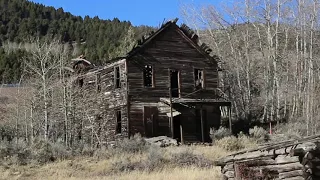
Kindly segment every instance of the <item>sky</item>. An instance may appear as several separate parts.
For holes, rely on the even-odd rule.
[[[222,0],[31,0],[31,1],[58,8],[62,7],[64,11],[69,12],[75,15],[79,15],[83,17],[88,14],[91,17],[97,16],[102,19],[112,19],[116,17],[122,21],[130,21],[132,24],[137,26],[140,25],[159,26],[165,20],[163,19],[169,20],[173,19],[177,17],[181,20],[180,5],[182,3],[193,3],[199,5],[215,4]]]

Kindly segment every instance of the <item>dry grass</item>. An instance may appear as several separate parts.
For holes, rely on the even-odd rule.
[[[140,179],[144,180],[151,179],[156,180],[173,179],[171,180],[180,179],[192,180],[203,179],[221,179],[220,168],[212,166],[212,162],[237,150],[239,148],[231,149],[238,146],[240,142],[242,148],[251,148],[257,146],[256,140],[244,136],[238,138],[232,137],[227,137],[216,141],[214,146],[187,146],[160,148],[150,147],[141,151],[134,151],[106,150],[97,151],[101,156],[86,157],[79,156],[72,160],[57,161],[57,162],[44,165],[8,166],[0,166],[0,180],[14,179],[35,180],[49,179],[56,180],[67,180],[111,179],[121,180],[132,179]]]
[[[168,179],[184,179],[188,180],[207,179],[220,179],[220,168],[216,167],[207,168],[189,167],[173,167],[169,164],[160,170],[148,171],[136,171],[117,173],[110,173],[114,162],[119,161],[119,159],[130,159],[130,162],[138,162],[146,159],[147,155],[146,153],[140,154],[141,153],[128,154],[116,154],[109,159],[81,158],[53,163],[41,166],[22,166],[0,167],[1,180],[8,179],[23,179],[27,180],[32,179],[38,180],[42,179],[63,180],[81,179],[79,180],[100,179],[115,179],[119,180],[140,179],[144,180],[151,179],[157,180]],[[164,157],[169,157],[171,153],[178,153],[187,149],[191,150],[194,154],[199,154],[211,160],[215,160],[230,153],[216,146],[184,146],[180,147],[171,147],[165,148],[163,152]]]

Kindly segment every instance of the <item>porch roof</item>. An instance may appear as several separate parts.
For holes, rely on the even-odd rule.
[[[187,104],[205,104],[209,105],[209,104],[213,105],[226,106],[231,106],[231,102],[224,99],[218,98],[220,99],[201,99],[183,98],[172,98],[172,103],[175,104],[182,104],[180,103]],[[160,102],[161,101],[167,104],[170,104],[170,98],[160,98]]]

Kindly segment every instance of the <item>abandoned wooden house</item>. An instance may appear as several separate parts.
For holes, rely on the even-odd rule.
[[[232,154],[217,161],[215,165],[221,166],[221,170],[223,174],[223,179],[230,180],[271,180],[275,179],[296,180],[316,180],[320,179],[320,135],[316,135],[297,140],[291,140],[262,146],[256,149],[248,150]]]
[[[107,65],[93,68],[77,78],[80,86],[86,91],[84,98],[88,108],[87,107],[88,116],[103,119],[104,125],[107,133],[105,141],[109,142],[121,137],[129,137],[137,133],[147,137],[153,137],[162,135],[172,137],[183,142],[201,141],[205,142],[210,141],[209,135],[210,127],[217,128],[220,126],[221,113],[220,106],[229,107],[231,104],[225,96],[219,95],[218,66],[218,58],[209,54],[213,51],[204,44],[200,44],[198,36],[185,25],[179,27],[175,20],[164,23],[160,29],[139,41],[137,46],[130,51],[126,57],[120,57],[110,61]]]

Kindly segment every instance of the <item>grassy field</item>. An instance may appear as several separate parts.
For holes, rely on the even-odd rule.
[[[116,162],[122,159],[128,159],[132,162],[139,162],[147,159],[148,153],[121,153],[112,155],[110,158],[95,158],[97,157],[78,158],[71,160],[60,161],[43,165],[9,166],[0,166],[0,172],[1,176],[0,179],[24,179],[28,180],[38,179],[67,180],[78,179],[82,180],[97,179],[121,179],[119,180],[140,179],[144,180],[151,179],[155,180],[174,179],[172,180],[179,179],[191,180],[202,179],[220,179],[220,168],[214,166],[203,168],[190,165],[189,167],[183,166],[180,167],[174,166],[170,163],[165,164],[159,170],[157,167],[151,171],[142,170],[122,171],[114,171],[114,166]],[[183,152],[187,151],[192,152],[197,155],[202,155],[206,158],[213,161],[232,152],[216,146],[181,146],[179,147],[171,147],[160,149],[164,157],[169,157],[169,154]]]

